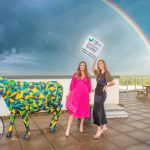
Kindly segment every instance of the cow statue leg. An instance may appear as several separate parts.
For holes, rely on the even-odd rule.
[[[48,131],[53,132],[57,131],[56,130],[56,124],[61,113],[61,107],[59,107],[51,110],[52,114],[52,120],[50,124],[50,130]]]
[[[20,111],[20,114],[22,118],[24,124],[26,128],[26,132],[22,138],[25,139],[29,139],[30,137],[30,131],[28,119],[28,111],[26,110],[24,111]]]
[[[13,128],[14,123],[16,115],[15,111],[12,111],[10,117],[10,125],[8,129],[8,131],[6,135],[6,137],[11,137],[12,136]]]
[[[61,113],[62,104],[61,103],[63,94],[63,90],[62,85],[58,83],[57,88],[56,94],[55,97],[56,95],[55,102],[58,104],[54,105],[53,106],[52,110],[50,107],[50,112],[52,112],[52,120],[50,124],[50,132],[55,132],[56,130],[56,124]]]

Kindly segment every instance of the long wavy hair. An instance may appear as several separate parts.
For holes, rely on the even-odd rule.
[[[103,63],[105,72],[108,71],[107,66],[104,60],[100,59],[101,60],[98,60],[97,64],[97,68],[99,71],[100,72],[97,78],[98,79],[101,75],[101,69],[99,67],[99,62],[101,61]]]
[[[83,63],[85,66],[85,71],[84,69],[85,76],[89,79],[91,79],[91,77],[88,71],[87,66],[85,61],[81,61],[78,66],[77,71],[77,79],[81,79],[82,73],[81,75],[80,65]]]

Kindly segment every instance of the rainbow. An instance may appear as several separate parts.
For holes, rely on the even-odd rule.
[[[144,43],[146,47],[150,50],[150,43],[148,39],[144,33],[132,19],[120,8],[110,0],[102,0],[105,4],[111,8],[120,15],[123,19],[127,21],[130,25],[136,32]]]

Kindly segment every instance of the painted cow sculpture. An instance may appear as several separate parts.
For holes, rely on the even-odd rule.
[[[52,120],[50,124],[50,132],[54,132],[56,128],[56,123],[60,115],[62,106],[61,101],[62,103],[63,89],[63,88],[61,84],[56,81],[42,82],[29,82],[21,81],[7,80],[1,77],[0,78],[0,95],[2,95],[5,101],[5,102],[11,113],[10,118],[10,124],[7,135],[5,136],[10,137],[12,136],[13,127],[15,119],[16,114],[20,114],[22,118],[24,124],[26,128],[26,132],[24,136],[22,137],[25,139],[29,139],[30,137],[30,131],[28,119],[28,114],[31,113],[37,112],[43,110],[47,112],[51,112],[52,114]]]

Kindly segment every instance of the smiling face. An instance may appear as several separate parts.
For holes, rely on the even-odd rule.
[[[88,72],[87,66],[85,61],[81,61],[78,66],[77,71],[77,79],[81,79],[81,78],[84,74],[89,80],[91,78],[89,73]]]
[[[98,68],[101,70],[105,69],[104,68],[104,63],[101,61],[99,61],[98,64]]]
[[[106,72],[104,71],[107,71],[107,67],[105,61],[103,60],[99,60],[97,64],[97,66],[98,70]]]
[[[80,71],[85,71],[86,66],[84,65],[86,64],[82,62],[79,67],[80,69]]]

